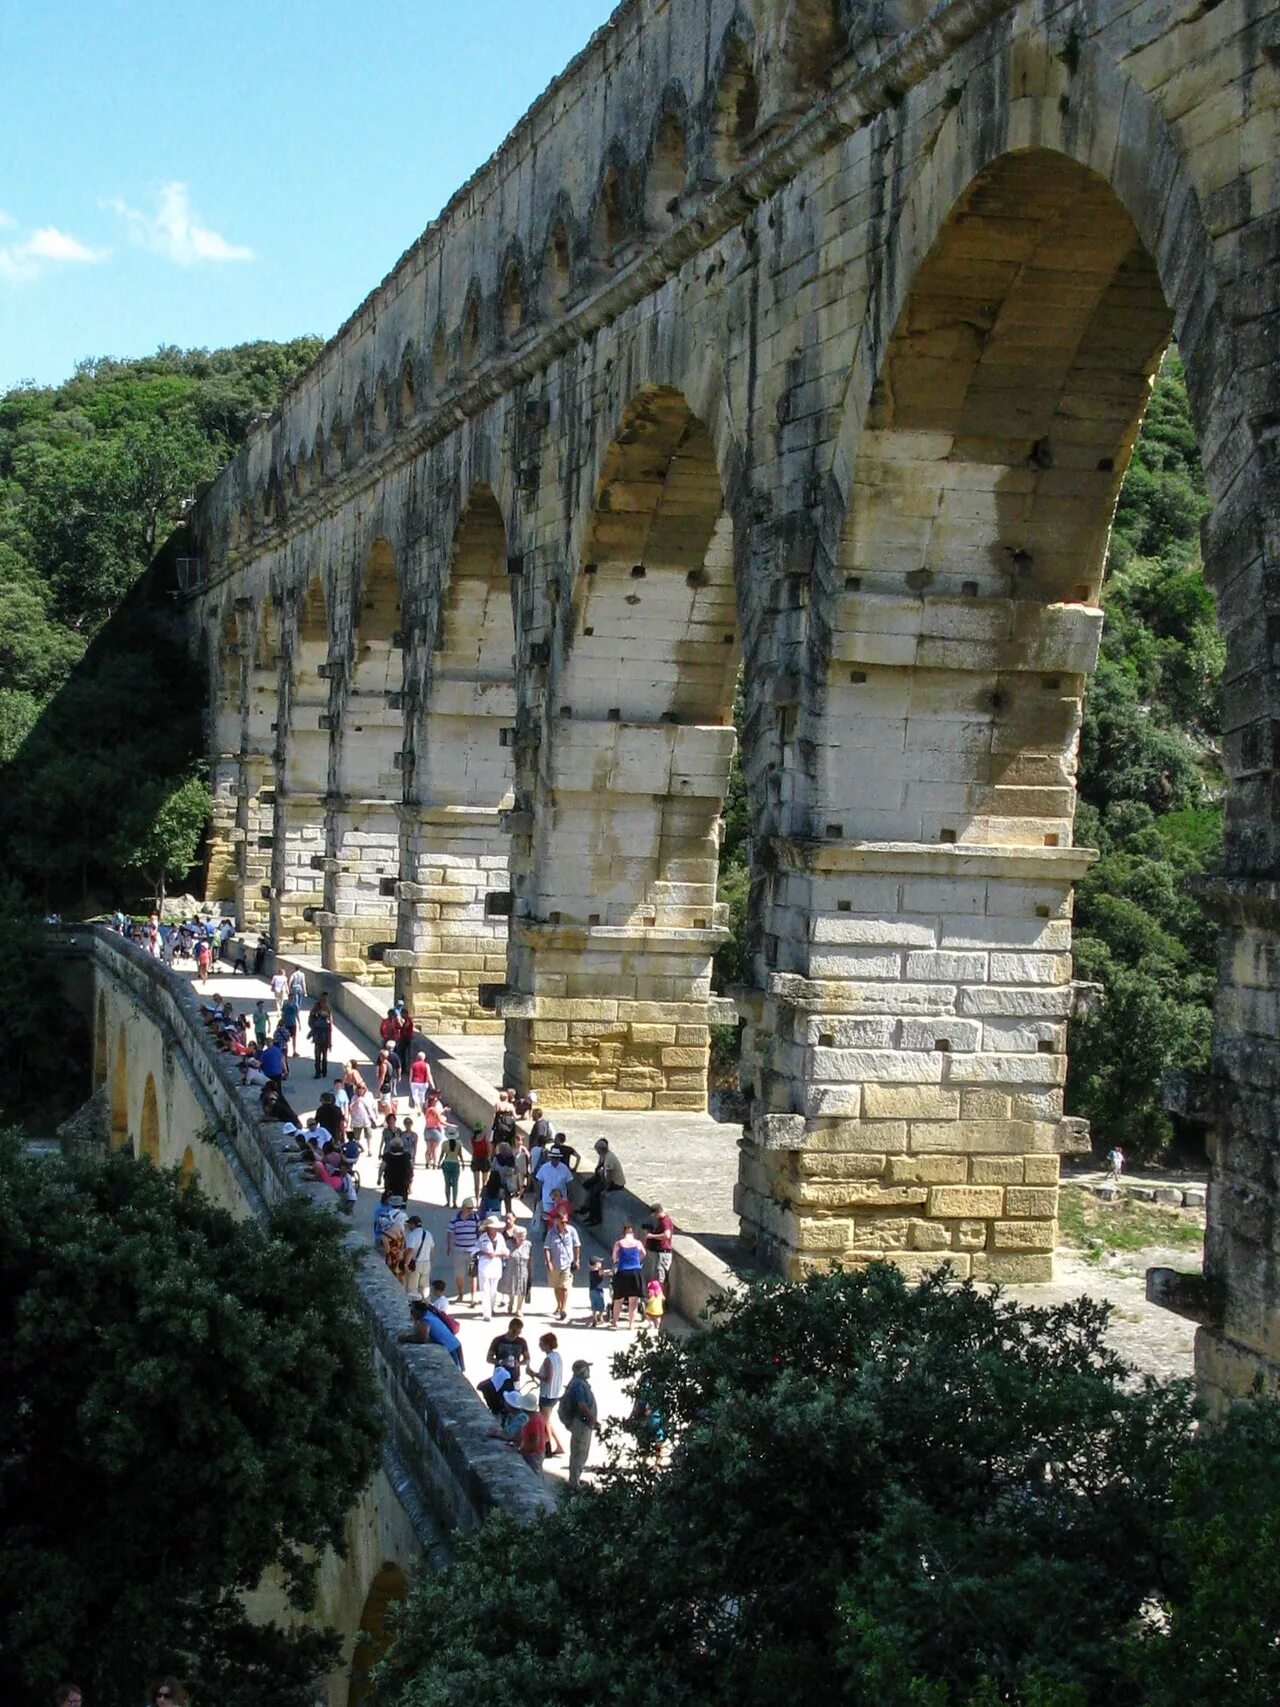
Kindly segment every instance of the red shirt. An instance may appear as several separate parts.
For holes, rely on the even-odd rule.
[[[548,1443],[548,1427],[546,1419],[539,1410],[531,1413],[517,1436],[517,1446],[521,1454],[535,1466],[540,1468]]]
[[[415,1024],[412,1016],[406,1013],[401,1020],[399,1028],[399,1041],[403,1043],[411,1043],[415,1033]]]
[[[409,1074],[410,1082],[417,1084],[432,1084],[428,1062],[424,1059],[414,1061],[411,1065]]]

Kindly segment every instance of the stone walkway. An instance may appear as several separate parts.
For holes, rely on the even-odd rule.
[[[591,1380],[602,1420],[624,1417],[632,1403],[610,1371],[611,1357],[635,1336],[623,1329],[592,1328],[585,1279],[586,1255],[571,1293],[568,1324],[553,1323],[554,1299],[542,1272],[535,1268],[532,1300],[523,1313],[524,1335],[536,1363],[538,1339],[547,1331],[556,1332],[567,1378],[576,1358],[592,1360]],[[315,1112],[321,1089],[330,1088],[341,1064],[355,1060],[371,1085],[376,1048],[371,1038],[357,1031],[336,1013],[328,1081],[315,1079],[311,1053],[305,1050],[292,1062],[285,1095],[301,1117]],[[444,1278],[452,1288],[452,1262],[445,1257],[447,1226],[452,1211],[446,1209],[443,1175],[418,1165],[414,1177],[408,1212],[420,1215],[434,1242],[432,1278]],[[459,1317],[467,1377],[475,1384],[489,1372],[485,1354],[494,1335],[506,1327],[508,1316],[500,1315],[486,1324],[478,1307],[449,1305],[450,1313]],[[266,982],[217,970],[198,990],[206,1000],[217,994],[231,999],[237,1012],[252,1012],[253,1002],[271,994]],[[356,1167],[362,1191],[354,1213],[355,1225],[367,1232],[372,1250],[372,1221],[379,1199],[376,1158],[362,1157]],[[663,1332],[682,1335],[691,1331],[689,1324],[673,1314],[664,1320]],[[564,1479],[568,1458],[547,1459],[547,1473]],[[586,1254],[603,1254],[609,1267],[609,1254],[582,1229]],[[459,1183],[459,1198],[471,1194],[471,1175],[465,1168]],[[517,1218],[527,1226],[530,1218],[527,1206],[516,1203]],[[605,1455],[598,1442],[592,1450],[592,1463],[600,1465]],[[399,1116],[412,1111],[407,1096],[397,1102]],[[300,1043],[305,1042],[307,1001],[300,1030]],[[572,1139],[580,1151],[579,1128]],[[404,1325],[410,1325],[407,1298]],[[460,1132],[465,1145],[470,1133]]]

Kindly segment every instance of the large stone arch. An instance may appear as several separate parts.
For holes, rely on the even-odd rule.
[[[1057,1153],[1073,1136],[1062,1122],[1072,886],[1091,858],[1070,848],[1080,707],[1102,620],[1097,604],[1113,506],[1171,323],[1186,335],[1188,367],[1206,365],[1196,340],[1217,320],[1208,245],[1184,173],[1153,193],[1120,143],[1127,92],[1115,71],[1090,57],[1074,76],[1096,75],[1110,92],[1081,125],[1074,98],[992,103],[992,122],[967,126],[953,113],[897,217],[865,321],[834,466],[844,512],[827,536],[829,568],[814,619],[805,739],[813,753],[795,824],[805,838],[771,876],[759,982],[788,996],[754,1012],[765,1033],[747,1039],[755,1113],[738,1196],[756,1243],[788,1269],[894,1251],[944,1251],[962,1271],[992,1279],[1049,1279],[1056,1236]],[[1205,275],[1189,277],[1178,246],[1199,254]],[[1200,409],[1202,444],[1222,437]],[[1131,118],[1130,130],[1156,145],[1160,137]]]
[[[349,1707],[362,1707],[376,1698],[372,1678],[373,1670],[388,1648],[392,1634],[388,1616],[392,1607],[405,1598],[408,1590],[407,1578],[401,1567],[393,1561],[383,1563],[370,1585],[361,1613],[352,1656],[347,1701]]]
[[[330,669],[330,600],[322,573],[316,570],[307,577],[297,604],[286,697],[280,709],[288,711],[281,763],[282,783],[277,808],[273,855],[273,875],[276,940],[306,952],[320,946],[320,928],[315,916],[324,908],[324,865],[327,854],[326,817],[333,758]]]
[[[425,662],[410,816],[406,826],[399,940],[410,957],[402,984],[421,1023],[445,1030],[497,1030],[488,989],[504,982],[509,911],[508,838],[502,814],[512,806],[516,638],[506,522],[497,494],[489,483],[480,480],[470,488],[454,528],[430,650]]]
[[[239,921],[245,930],[265,928],[270,923],[270,892],[277,799],[277,756],[282,746],[280,609],[269,591],[259,590],[247,597],[243,645],[245,703],[234,837],[237,848],[236,902]]]
[[[109,1119],[109,1142],[112,1149],[128,1148],[132,1143],[129,1112],[129,1071],[127,1034],[123,1023],[118,1026],[115,1049],[111,1064]]]
[[[650,384],[628,400],[604,454],[591,502],[577,526],[581,541],[574,585],[562,608],[548,675],[545,721],[536,774],[525,778],[533,808],[523,836],[509,963],[517,998],[507,998],[507,1081],[536,1084],[546,1103],[629,1108],[705,1107],[711,957],[724,932],[715,897],[720,815],[734,744],[732,705],[739,660],[733,532],[712,434],[679,390]]]
[[[401,629],[402,585],[396,555],[388,539],[379,533],[365,551],[352,620],[350,660],[342,671],[337,719],[337,790],[329,817],[324,912],[320,917],[324,964],[332,969],[376,981],[389,981],[391,972],[369,953],[377,945],[378,955],[394,939],[400,829],[397,808],[401,795],[403,653]]]
[[[107,1082],[109,1074],[109,1060],[106,995],[104,991],[99,991],[95,1007],[94,1048],[93,1059],[93,1087],[95,1091]]]
[[[161,1129],[157,1094],[154,1075],[148,1071],[143,1090],[139,1126],[139,1155],[158,1169],[161,1165]]]

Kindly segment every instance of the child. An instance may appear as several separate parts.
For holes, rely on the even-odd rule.
[[[665,1310],[665,1302],[661,1282],[655,1278],[647,1283],[644,1311],[645,1321],[659,1327]]]
[[[606,1299],[604,1284],[611,1271],[604,1269],[602,1257],[595,1256],[590,1259],[588,1274],[589,1299],[591,1311],[591,1327],[599,1326],[603,1322],[606,1311]]]

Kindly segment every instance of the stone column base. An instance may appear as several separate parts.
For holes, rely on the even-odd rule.
[[[508,863],[509,838],[497,808],[459,807],[406,807],[401,880],[398,885],[397,986],[421,1027],[435,1032],[498,1035],[503,1023],[495,1014],[492,995],[506,980],[508,923],[511,903]]]
[[[309,956],[321,948],[321,928],[318,916],[324,912],[324,861],[326,857],[325,807],[322,801],[291,796],[280,798],[277,814],[273,870],[275,877],[275,936],[278,945]]]
[[[387,802],[334,799],[329,802],[328,839],[331,852],[322,862],[326,900],[324,912],[318,919],[321,929],[323,962],[326,968],[373,986],[391,986],[395,972],[382,955],[396,944],[397,915],[396,888],[400,867],[400,827],[395,807]]]
[[[706,1111],[710,1035],[707,1014],[712,954],[726,933],[722,930],[549,926],[513,920],[511,965],[517,984],[498,999],[506,1024],[505,1082],[536,1090],[545,1106],[553,1108]]]

